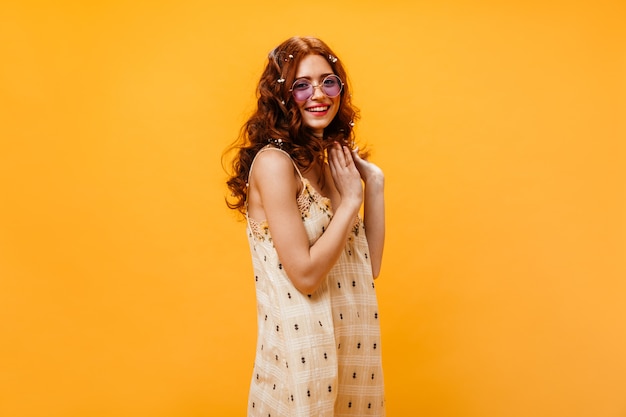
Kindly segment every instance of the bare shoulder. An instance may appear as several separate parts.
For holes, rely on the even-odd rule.
[[[259,168],[264,171],[268,170],[285,171],[289,171],[293,170],[293,165],[288,154],[276,148],[265,148],[256,155],[254,163],[255,168]]]
[[[291,186],[297,185],[297,179],[294,165],[288,154],[277,149],[269,148],[260,152],[256,157],[254,163],[254,167],[252,171],[251,179],[258,182],[261,187],[266,184],[278,185],[278,183]]]

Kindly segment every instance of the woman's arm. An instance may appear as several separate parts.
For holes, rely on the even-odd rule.
[[[365,230],[369,248],[373,275],[375,279],[379,275],[381,267],[385,235],[385,218],[384,195],[384,175],[381,169],[372,163],[359,157],[358,149],[353,151],[353,157],[357,168],[365,184],[364,219]]]
[[[335,184],[341,195],[341,200],[328,227],[314,245],[310,246],[297,203],[296,197],[299,187],[299,179],[294,174],[294,170],[291,160],[280,152],[264,152],[257,157],[251,179],[251,197],[258,195],[270,229],[273,242],[283,267],[295,287],[304,294],[311,294],[316,290],[338,259],[344,247],[363,199],[363,192],[360,175],[347,148],[342,148],[337,145],[329,151],[329,163]]]

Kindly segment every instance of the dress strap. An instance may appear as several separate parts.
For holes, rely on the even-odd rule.
[[[250,219],[248,215],[248,201],[249,183],[254,163],[259,154],[267,151],[272,150],[284,153],[290,160],[299,176],[302,183],[304,183],[304,178],[301,173],[296,163],[287,152],[279,148],[275,147],[271,145],[267,145],[257,152],[251,164],[248,174],[248,178],[246,184],[246,188],[245,209],[247,225],[252,233],[252,228],[250,223]]]

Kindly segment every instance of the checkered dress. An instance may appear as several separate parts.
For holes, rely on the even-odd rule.
[[[385,416],[385,407],[378,308],[363,221],[357,218],[340,258],[315,293],[308,295],[300,293],[293,285],[282,267],[274,246],[267,223],[248,218],[247,232],[252,256],[256,287],[258,330],[256,355],[248,402],[248,416],[276,417],[349,416]],[[311,246],[322,234],[333,217],[329,199],[323,197],[300,175],[304,187],[298,198],[298,204]]]

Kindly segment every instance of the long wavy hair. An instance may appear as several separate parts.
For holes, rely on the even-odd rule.
[[[333,51],[321,40],[313,37],[292,37],[275,48],[269,53],[268,60],[257,87],[257,108],[241,129],[239,137],[226,151],[223,156],[235,152],[231,165],[227,183],[232,199],[225,199],[229,208],[238,210],[244,215],[248,176],[252,162],[258,151],[271,142],[275,143],[280,139],[280,147],[287,152],[304,172],[316,161],[323,162],[325,158],[325,151],[335,141],[353,148],[354,140],[353,124],[359,117],[359,111],[351,102],[351,94],[346,72],[341,62]],[[312,54],[319,55],[327,59],[333,71],[345,84],[341,93],[340,106],[336,116],[324,130],[323,137],[316,137],[311,129],[303,123],[299,109],[289,90],[295,80],[297,70],[302,58]]]

